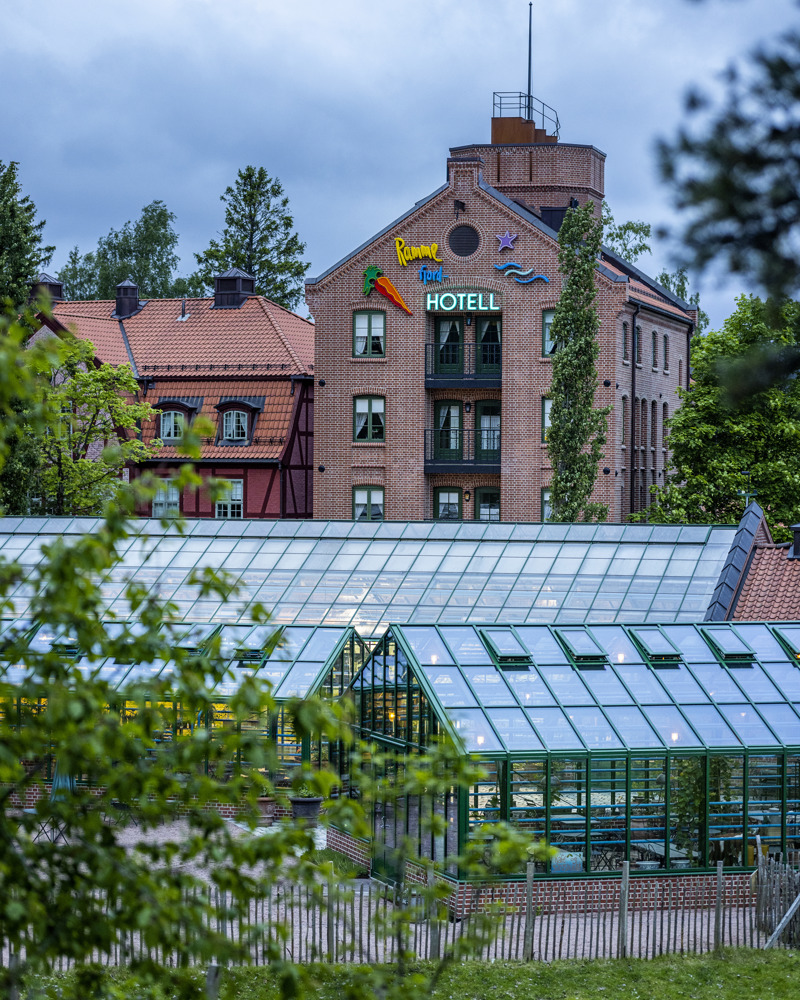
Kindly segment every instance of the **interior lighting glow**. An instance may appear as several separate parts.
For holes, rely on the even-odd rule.
[[[484,741],[484,737],[478,734],[477,739],[477,744],[479,745],[483,745]]]
[[[677,742],[679,738],[679,733],[675,732],[671,733],[671,738],[673,742]]]
[[[621,652],[617,654],[617,659],[619,663],[623,663],[625,659],[625,654]]]
[[[438,661],[438,655],[436,654],[432,654],[431,657],[431,663],[435,665]]]

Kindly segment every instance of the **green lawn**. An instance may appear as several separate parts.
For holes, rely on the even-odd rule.
[[[608,960],[559,962],[551,965],[514,963],[466,963],[446,969],[433,995],[436,1000],[582,1000],[616,1000],[635,998],[658,1000],[793,1000],[799,995],[800,952],[732,950],[717,958],[706,956],[671,956],[650,960],[614,961]],[[319,1000],[341,1000],[371,996],[360,989],[378,970],[355,966],[307,967],[307,996]],[[277,981],[268,969],[244,968],[225,973],[219,1000],[276,1000],[281,996]],[[205,998],[203,973],[199,971],[172,974],[164,983],[163,998]],[[121,996],[133,1000],[142,995],[121,969],[113,971],[113,981]],[[55,976],[45,983],[43,997],[56,998],[64,980]],[[419,974],[426,979],[432,964],[413,965],[409,971],[412,982]],[[412,1000],[414,992],[411,980],[395,994]]]

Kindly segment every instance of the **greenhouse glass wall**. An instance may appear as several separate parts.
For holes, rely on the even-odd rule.
[[[179,701],[171,704],[172,727],[156,734],[156,743],[171,740],[201,725],[213,730],[234,724],[225,699],[235,692],[245,677],[253,676],[270,682],[277,707],[271,717],[254,717],[242,725],[261,732],[276,745],[280,779],[305,761],[317,764],[329,761],[328,746],[319,740],[299,740],[285,707],[288,700],[316,695],[333,699],[340,697],[364,661],[365,645],[351,627],[289,627],[277,630],[273,624],[248,625],[182,624],[161,627],[167,645],[195,654],[216,650],[226,665],[226,678],[214,690],[219,699],[203,719],[187,718]],[[81,671],[106,680],[112,690],[166,676],[174,669],[174,661],[159,659],[146,663],[125,662],[125,637],[139,634],[143,626],[136,622],[106,622],[106,636],[121,647],[116,658],[97,658],[78,648],[76,639],[65,633],[31,625],[28,620],[0,621],[0,680],[20,685],[30,669],[25,663],[2,662],[2,645],[12,637],[23,636],[32,652],[42,654],[54,649],[73,659]],[[136,712],[136,704],[128,702],[119,707],[125,717]],[[15,712],[15,706],[6,704],[6,711]]]
[[[356,702],[359,735],[394,756],[396,768],[446,732],[464,752],[479,758],[486,776],[474,786],[436,798],[401,801],[389,814],[379,806],[373,821],[379,856],[389,857],[404,837],[413,840],[417,855],[441,861],[459,851],[480,826],[504,820],[558,849],[553,859],[538,866],[542,874],[575,877],[619,871],[626,859],[634,872],[705,870],[721,862],[730,870],[753,867],[758,843],[764,854],[800,859],[800,624],[776,625],[756,623],[731,625],[463,626],[394,625],[377,645],[348,692]],[[425,812],[443,816],[450,835],[438,838],[422,832]]]

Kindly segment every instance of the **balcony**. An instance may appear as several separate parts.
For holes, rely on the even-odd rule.
[[[448,472],[500,473],[500,429],[425,429],[424,470],[426,474]]]
[[[501,345],[497,343],[443,343],[425,343],[425,380],[427,388],[446,388],[464,384],[478,388],[501,388]]]

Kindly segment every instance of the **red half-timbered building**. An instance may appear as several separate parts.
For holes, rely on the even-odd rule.
[[[138,511],[141,515],[159,516],[181,513],[192,517],[244,518],[299,518],[312,517],[314,325],[253,291],[253,278],[234,269],[216,278],[214,298],[140,300],[137,286],[130,281],[119,284],[115,301],[62,301],[58,282],[44,282],[54,296],[53,318],[43,319],[54,333],[68,329],[93,344],[98,360],[116,364],[129,362],[140,385],[139,397],[157,408],[159,416],[141,428],[143,441],[163,440],[156,458],[130,471],[132,477],[147,468],[166,481],[149,508]],[[214,436],[206,438],[196,469],[203,478],[226,479],[231,487],[225,499],[213,502],[206,490],[179,492],[168,480],[185,461],[179,450],[183,431],[200,413],[214,424]]]

